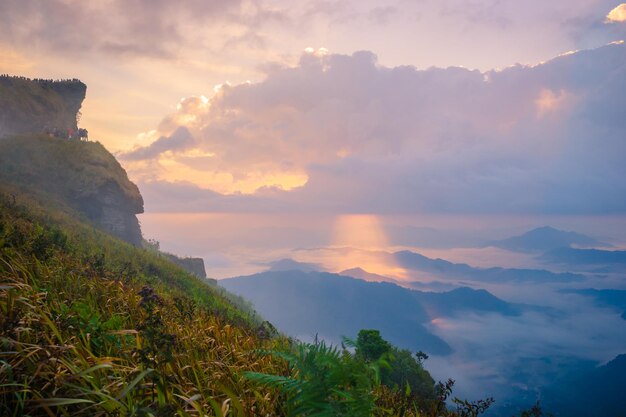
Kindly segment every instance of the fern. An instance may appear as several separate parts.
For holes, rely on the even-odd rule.
[[[285,376],[248,372],[244,373],[246,378],[261,385],[277,389],[288,398],[286,403],[289,416],[327,417],[338,416],[370,416],[374,408],[374,398],[373,391],[376,384],[377,376],[374,368],[356,358],[345,349],[340,350],[323,342],[313,344],[299,343],[292,352],[272,351],[267,353],[288,361],[290,376]]]

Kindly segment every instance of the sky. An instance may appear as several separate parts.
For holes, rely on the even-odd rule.
[[[626,93],[626,3],[603,0],[536,1],[476,0],[367,1],[193,0],[174,2],[162,0],[1,0],[0,5],[0,73],[49,78],[80,78],[89,86],[80,124],[117,156],[144,195],[147,213],[287,213],[403,215],[424,214],[527,216],[622,216],[626,211]]]

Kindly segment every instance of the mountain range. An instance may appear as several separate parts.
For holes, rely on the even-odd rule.
[[[584,280],[584,276],[579,274],[569,273],[557,273],[542,269],[527,269],[494,267],[488,268],[478,268],[462,263],[454,263],[441,259],[432,259],[418,253],[407,251],[400,251],[392,254],[393,260],[400,266],[407,269],[421,272],[441,278],[471,280],[483,282],[571,282]]]
[[[379,329],[384,338],[401,347],[441,355],[451,353],[451,347],[428,329],[435,319],[468,312],[513,315],[519,314],[520,307],[506,302],[483,290],[474,290],[470,288],[461,288],[441,293],[433,293],[411,290],[388,282],[368,282],[351,277],[324,272],[292,270],[288,271],[268,271],[248,276],[220,280],[219,284],[228,290],[251,301],[259,313],[275,324],[278,329],[294,336],[308,338],[318,336],[338,343],[344,337],[354,337],[359,330],[365,328]]]
[[[610,247],[610,244],[600,242],[595,239],[585,235],[574,232],[559,230],[549,226],[543,226],[529,231],[521,235],[499,240],[488,242],[486,246],[492,246],[512,251],[521,252],[543,252],[557,248],[577,246],[578,247]]]
[[[541,255],[540,259],[546,262],[570,265],[583,265],[610,266],[620,268],[620,266],[622,270],[626,269],[626,251],[614,250],[588,249],[581,249],[565,247],[550,250]]]

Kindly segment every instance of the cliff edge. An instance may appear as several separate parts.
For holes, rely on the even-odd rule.
[[[72,134],[78,130],[77,122],[81,106],[86,94],[87,86],[78,79],[56,81],[39,79],[33,80],[22,77],[3,75],[0,78],[0,138],[18,134],[50,132],[59,132],[65,135]]]
[[[125,171],[114,157],[99,143],[80,140],[78,125],[79,112],[86,93],[86,85],[78,80],[53,81],[49,80],[30,80],[22,77],[0,76],[0,182],[43,197],[43,201],[55,201],[71,207],[100,228],[136,246],[142,245],[142,237],[136,214],[143,212],[143,199],[136,185],[129,180]]]

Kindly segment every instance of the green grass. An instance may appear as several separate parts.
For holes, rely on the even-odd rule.
[[[275,348],[287,344],[283,338],[263,339],[257,336],[262,322],[250,311],[244,311],[226,298],[218,288],[196,278],[159,256],[124,243],[75,220],[59,211],[49,212],[21,195],[16,200],[3,194],[0,203],[0,330],[0,415],[214,415],[216,409],[239,409],[238,415],[272,414],[279,408],[277,397],[262,393],[240,375],[243,370],[279,372],[279,362],[255,354],[258,348]]]

